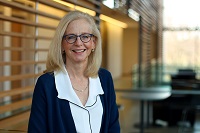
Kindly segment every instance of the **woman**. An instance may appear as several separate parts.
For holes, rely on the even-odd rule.
[[[92,17],[85,13],[77,11],[72,11],[62,18],[58,26],[51,44],[49,50],[45,74],[44,74],[38,78],[34,91],[31,111],[28,128],[28,133],[100,133],[119,133],[120,131],[118,116],[118,110],[116,103],[115,93],[111,75],[107,70],[100,68],[102,55],[101,46],[101,38],[100,33],[95,24]]]

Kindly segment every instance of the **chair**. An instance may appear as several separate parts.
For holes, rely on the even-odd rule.
[[[182,117],[178,132],[179,133],[186,133],[194,131],[195,130],[196,132],[196,129],[194,127],[194,123],[190,125],[189,123],[188,125],[187,118],[188,114],[191,113],[192,113],[196,116],[197,113],[200,113],[200,101],[199,103],[200,99],[200,96],[196,95],[195,95],[192,97],[191,104],[185,107],[182,112]],[[190,131],[191,129],[192,131]]]

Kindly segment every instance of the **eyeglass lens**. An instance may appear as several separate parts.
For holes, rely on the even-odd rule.
[[[87,33],[79,35],[71,34],[70,34],[63,36],[68,43],[72,43],[76,42],[78,36],[79,38],[80,36],[80,40],[85,43],[86,43],[90,41],[92,36],[94,35],[92,34]]]

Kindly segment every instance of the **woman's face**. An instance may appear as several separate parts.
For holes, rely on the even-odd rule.
[[[62,47],[66,54],[66,60],[67,64],[82,63],[87,63],[89,55],[91,54],[92,49],[96,48],[95,47],[95,37],[91,36],[91,37],[90,41],[86,42],[83,42],[85,37],[86,38],[89,37],[90,39],[90,36],[87,36],[87,33],[91,34],[91,30],[90,25],[86,20],[82,19],[77,19],[79,20],[75,20],[70,23],[69,24],[66,30],[64,35],[69,35],[65,37],[62,42]],[[73,40],[73,38],[76,38],[76,40],[74,43],[71,43],[71,40]],[[82,41],[79,35],[83,35],[82,38],[83,41]],[[75,35],[79,36],[77,39]],[[67,40],[68,38],[68,42]]]

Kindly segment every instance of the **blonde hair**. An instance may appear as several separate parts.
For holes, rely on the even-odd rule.
[[[95,40],[96,45],[95,49],[90,55],[88,58],[88,63],[87,67],[85,71],[85,76],[90,77],[95,77],[98,75],[98,71],[101,65],[102,58],[101,37],[100,33],[94,21],[94,20],[89,14],[78,11],[71,11],[61,19],[60,23],[58,25],[54,36],[49,48],[48,56],[47,57],[46,68],[45,72],[52,72],[56,70],[60,70],[64,71],[63,65],[64,67],[65,63],[65,56],[63,56],[62,49],[62,42],[63,36],[70,22],[71,22],[78,19],[85,19],[90,25],[92,30],[92,34],[94,35],[96,39]]]

